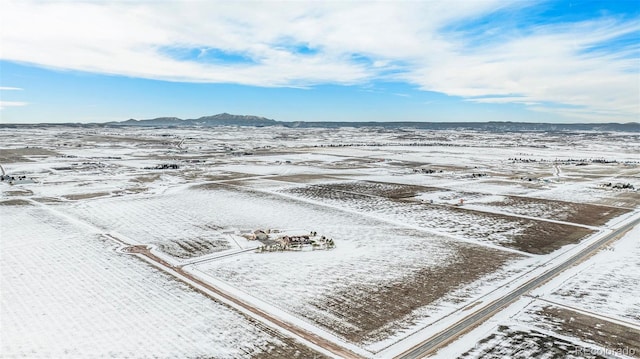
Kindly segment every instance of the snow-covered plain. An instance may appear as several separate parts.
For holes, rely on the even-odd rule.
[[[587,358],[636,357],[640,355],[640,275],[638,259],[640,255],[640,225],[637,225],[620,239],[588,260],[572,268],[533,292],[531,296],[515,303],[497,318],[451,344],[436,354],[438,358],[460,357],[465,358],[491,358],[512,357],[516,358],[545,357]]]
[[[464,315],[478,303],[490,302],[516,280],[522,281],[564,253],[579,250],[595,235],[603,234],[640,207],[640,195],[636,189],[615,189],[605,184],[628,183],[640,188],[640,138],[637,134],[489,133],[465,131],[386,130],[373,128],[307,129],[227,127],[214,129],[56,128],[0,128],[0,162],[8,174],[32,176],[36,184],[0,185],[0,255],[2,259],[0,336],[2,354],[9,357],[268,357],[313,356],[316,352],[295,339],[196,291],[179,280],[130,255],[118,251],[120,243],[149,246],[153,254],[207,282],[218,283],[243,302],[264,309],[275,308],[291,322],[341,346],[357,346],[365,356],[384,358],[386,354],[402,352],[413,334],[430,335],[444,322]],[[624,248],[603,252],[609,259],[585,262],[583,270],[563,280],[539,299],[578,309],[583,313],[608,311],[616,321],[638,321],[637,283],[639,249],[625,237]],[[333,238],[337,248],[327,251],[255,253],[255,245],[240,235],[259,229],[310,231]],[[507,328],[495,335],[529,341]],[[510,324],[527,328],[526,319]],[[537,328],[542,335],[549,335],[549,328]]]
[[[354,304],[379,292],[382,286],[403,282],[426,270],[455,270],[453,278],[442,277],[439,281],[450,281],[451,291],[474,280],[473,273],[467,279],[461,269],[456,267],[462,253],[494,261],[479,275],[487,280],[496,280],[507,275],[500,267],[522,256],[516,254],[456,241],[402,226],[312,204],[284,199],[276,195],[217,184],[206,189],[188,189],[160,196],[127,199],[123,197],[100,199],[69,205],[55,205],[59,210],[125,238],[135,238],[138,243],[161,245],[167,241],[192,236],[196,223],[210,223],[221,229],[251,230],[257,228],[268,228],[282,230],[294,229],[318,232],[335,240],[338,247],[330,251],[267,253],[261,254],[249,252],[196,265],[197,270],[221,279],[246,292],[340,334],[363,332],[357,337],[368,338],[376,328],[385,325],[385,321],[375,324],[374,313],[393,310],[398,305],[390,300],[400,300],[399,294],[390,293],[382,298],[390,302],[371,303],[368,321],[361,322],[362,313],[352,313]],[[449,300],[466,301],[473,288],[469,287],[461,293],[452,292]],[[416,316],[409,307],[397,321],[413,322]],[[216,236],[219,230],[200,230],[202,236]],[[326,301],[346,302],[338,308]],[[432,308],[426,315],[432,316],[439,311]],[[374,335],[368,342],[382,339]]]
[[[597,313],[601,313],[611,317],[634,322],[640,326],[640,270],[640,226],[636,226],[621,239],[596,255],[593,259],[572,271],[568,277],[548,295],[549,299],[569,306]]]
[[[148,357],[198,357],[239,358],[259,355],[279,346],[286,346],[285,342],[270,330],[226,306],[216,302],[132,256],[117,252],[117,244],[44,208],[34,204],[19,206],[0,206],[2,222],[1,282],[2,290],[0,305],[1,330],[0,352],[4,358],[27,357],[31,358]]]

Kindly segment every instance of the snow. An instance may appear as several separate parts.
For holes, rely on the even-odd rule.
[[[257,353],[280,341],[243,316],[223,305],[212,301],[134,257],[116,252],[118,245],[104,237],[78,227],[36,205],[18,209],[0,205],[2,223],[1,280],[2,284],[0,312],[2,331],[0,349],[4,357],[194,357],[202,356],[230,357],[243,357],[248,353]]]
[[[577,338],[568,333],[553,331],[534,314],[543,307],[550,305],[574,311],[597,319],[640,330],[640,290],[637,284],[640,280],[640,272],[634,269],[639,268],[640,234],[640,225],[636,225],[621,238],[585,261],[567,270],[506,308],[489,320],[437,352],[434,358],[445,358],[458,357],[469,350],[467,358],[486,358],[486,350],[492,349],[492,353],[502,353],[509,356],[520,355],[527,349],[522,340],[516,340],[504,334],[516,331],[530,335],[543,335],[544,337],[557,338],[563,343],[559,347],[568,348],[569,353],[578,350],[582,350],[581,354],[562,354],[571,357],[585,357],[586,353],[605,353],[614,354],[613,350],[625,348],[606,348]],[[500,330],[501,325],[509,330]],[[639,212],[634,212],[635,218]]]
[[[314,323],[321,323],[325,327],[336,325],[348,326],[352,325],[310,304],[322,303],[325,297],[337,292],[346,291],[355,284],[372,287],[400,281],[425,268],[443,266],[456,252],[456,246],[450,240],[434,235],[417,232],[395,224],[362,217],[355,214],[300,201],[292,201],[273,194],[225,186],[207,190],[188,188],[158,196],[143,196],[132,200],[119,197],[99,199],[80,203],[56,205],[58,209],[136,243],[162,245],[169,238],[176,240],[196,235],[209,236],[232,229],[237,230],[271,229],[284,230],[299,228],[316,231],[335,240],[336,248],[328,251],[269,253],[240,252],[236,255],[209,255],[193,268],[198,271],[223,280],[237,289]],[[454,306],[443,303],[415,314],[430,317],[442,311],[454,310]],[[203,230],[197,223],[208,223],[219,230]],[[381,346],[372,342],[368,346],[373,350]],[[460,292],[473,292],[469,286]],[[483,249],[478,246],[477,250],[480,254]],[[457,298],[453,292],[450,300]],[[425,325],[424,320],[417,325]],[[498,272],[495,276],[505,275]]]
[[[598,313],[605,313],[609,316],[633,322],[640,324],[640,271],[636,270],[640,265],[640,225],[626,233],[624,237],[597,254],[590,260],[569,271],[563,277],[564,281],[547,296],[551,299],[566,305]]]
[[[370,357],[384,358],[396,355],[505,293],[637,215],[635,211],[597,227],[582,224],[598,233],[546,255],[536,255],[509,248],[510,243],[534,224],[563,223],[572,207],[543,199],[638,208],[638,191],[610,191],[599,186],[604,182],[627,182],[639,187],[638,141],[630,134],[499,134],[468,131],[440,131],[361,129],[220,128],[216,129],[56,128],[0,129],[4,150],[36,146],[57,152],[49,155],[28,155],[2,165],[10,173],[33,176],[39,183],[11,186],[0,184],[1,353],[8,357],[84,357],[88,356],[143,357],[247,357],[284,344],[285,331],[268,331],[254,315],[210,299],[147,263],[121,252],[108,234],[129,244],[146,244],[155,255],[259,308],[341,346]],[[637,227],[623,239],[539,289],[538,301],[549,300],[585,313],[607,313],[613,321],[637,323],[640,310],[638,301],[639,233]],[[352,317],[389,308],[366,300],[388,287],[410,280],[420,271],[447,268],[463,254],[473,253],[489,263],[492,252],[515,256],[509,261],[496,263],[489,273],[471,282],[458,281],[444,295],[402,317],[394,318],[361,342],[350,342],[338,333],[358,325]],[[316,231],[335,240],[336,248],[326,251],[254,253],[255,242],[246,241],[239,232],[267,229]],[[463,339],[458,356],[502,325],[531,332],[522,310],[535,299],[527,297]],[[375,190],[393,191],[400,183],[432,187],[402,198],[389,198]],[[359,304],[349,320],[323,304],[337,298]],[[596,158],[618,161],[577,166],[561,161]],[[518,207],[508,203],[513,194],[534,200]],[[178,163],[180,170],[146,169],[164,163]],[[331,185],[360,184],[355,190],[335,191]],[[413,173],[414,168],[436,169],[436,174]],[[391,305],[404,303],[401,292]],[[487,177],[473,178],[471,173],[486,173]],[[455,207],[461,197],[465,199],[463,207]],[[579,343],[565,335],[562,340]],[[420,139],[402,139],[407,134]],[[519,162],[511,158],[537,160]]]

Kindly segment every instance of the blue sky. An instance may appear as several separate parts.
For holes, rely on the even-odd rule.
[[[284,121],[468,121],[621,122],[640,121],[640,5],[635,1],[519,1],[332,2],[56,1],[6,0],[0,18],[0,114],[2,123],[67,122],[101,122],[169,116],[192,118],[224,112],[257,115]]]

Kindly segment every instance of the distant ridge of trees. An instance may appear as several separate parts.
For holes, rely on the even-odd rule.
[[[50,126],[99,127],[123,127],[127,126],[144,127],[205,127],[228,126],[251,126],[256,127],[277,126],[289,128],[338,128],[342,127],[399,129],[403,128],[412,129],[441,130],[471,130],[495,132],[558,132],[585,131],[608,132],[640,132],[640,123],[636,122],[626,123],[540,123],[518,122],[499,122],[495,121],[485,122],[376,122],[372,121],[362,122],[300,121],[288,122],[275,120],[257,116],[222,113],[215,115],[202,117],[195,119],[182,119],[175,117],[163,117],[139,120],[131,119],[124,121],[101,123],[28,124],[0,124],[0,127],[8,128]]]

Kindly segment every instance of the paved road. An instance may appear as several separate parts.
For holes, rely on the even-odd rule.
[[[610,241],[632,228],[640,222],[640,218],[637,219],[623,226],[585,248],[562,263],[539,276],[525,283],[512,291],[503,297],[493,302],[463,319],[450,327],[446,330],[424,341],[418,345],[399,355],[397,359],[411,359],[423,357],[444,344],[454,339],[472,327],[483,322],[498,311],[510,304],[524,294],[543,284],[550,279],[577,263],[585,259]]]

